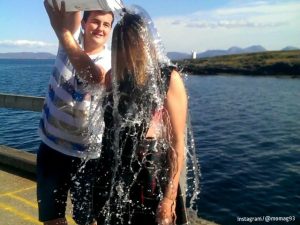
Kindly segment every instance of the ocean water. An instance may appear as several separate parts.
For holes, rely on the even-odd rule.
[[[190,77],[187,83],[190,95],[190,105],[198,156],[201,162],[202,174],[202,190],[199,205],[199,213],[209,220],[213,220],[223,224],[237,224],[237,217],[248,217],[271,216],[275,217],[294,216],[298,218],[298,224],[300,224],[300,85],[300,79],[266,77],[230,76],[203,76],[201,77]]]
[[[54,60],[22,60],[0,59],[0,93],[5,93],[22,95],[39,96],[45,97],[47,87]],[[37,130],[41,113],[0,108],[0,145],[5,145],[19,149],[23,149],[26,151],[35,152],[39,146],[40,140],[37,134]]]
[[[198,204],[198,214],[203,218],[222,224],[238,224],[250,222],[238,222],[238,217],[259,217],[263,216],[282,217],[293,217],[298,221],[290,222],[269,222],[269,224],[300,224],[300,79],[246,76],[188,76],[186,83],[189,94],[190,111],[197,150],[197,156],[201,166],[201,192]],[[44,96],[54,60],[0,60],[0,92],[39,96]],[[35,152],[39,144],[37,130],[40,114],[31,112],[7,109],[0,109],[0,144],[9,146],[27,151]],[[253,222],[253,224],[267,224],[264,222]]]

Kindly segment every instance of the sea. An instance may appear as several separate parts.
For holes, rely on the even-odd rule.
[[[207,220],[226,225],[235,224],[300,224],[300,79],[295,78],[270,76],[216,75],[206,76],[200,75],[186,75],[185,81],[189,97],[189,108],[195,140],[197,157],[201,168],[201,190],[197,204],[199,216]],[[44,97],[54,60],[34,60],[0,59],[0,93],[36,96]],[[37,130],[41,113],[0,108],[0,144],[35,153],[40,143]]]

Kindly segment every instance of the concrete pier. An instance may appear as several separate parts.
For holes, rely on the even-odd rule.
[[[38,209],[36,197],[36,184],[35,180],[36,176],[36,156],[33,154],[0,145],[0,225],[30,225],[43,224],[38,221]],[[67,220],[70,225],[74,225],[76,224],[71,217],[71,204],[68,200],[67,213]]]

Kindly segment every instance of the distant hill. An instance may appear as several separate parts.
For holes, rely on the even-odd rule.
[[[287,51],[300,50],[299,48],[291,46],[288,46],[284,48],[283,47],[282,51]]]
[[[36,52],[38,53],[30,52],[17,52],[13,53],[0,53],[0,59],[55,59],[56,56],[50,53],[44,52]]]
[[[206,58],[218,56],[228,55],[239,54],[250,53],[263,52],[267,51],[265,48],[259,45],[254,45],[246,48],[242,48],[234,46],[226,50],[218,50],[220,49],[214,50],[208,50],[204,52],[200,53],[197,54],[197,58]],[[186,59],[191,59],[192,54],[185,53],[181,52],[168,52],[167,55],[171,60],[176,60],[174,61]]]
[[[222,56],[218,56],[209,58],[201,59],[196,59],[194,60],[190,59],[176,62],[182,67],[185,72],[193,74],[204,75],[231,74],[254,75],[288,75],[296,77],[300,77],[300,50],[293,51],[269,51],[256,53],[240,54]]]
[[[267,51],[265,48],[259,45],[255,45],[246,48],[232,47],[227,50],[209,50],[202,53],[198,53],[197,56],[197,58],[207,58],[211,57],[227,55],[240,54],[250,53],[263,52]]]
[[[189,59],[191,58],[191,54],[184,53],[180,52],[168,52],[167,55],[171,60],[178,60]]]

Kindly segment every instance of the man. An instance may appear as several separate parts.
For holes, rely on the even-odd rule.
[[[96,11],[85,12],[82,22],[80,12],[65,12],[65,3],[61,2],[61,7],[53,0],[53,7],[45,0],[44,4],[52,26],[60,43],[57,56],[50,80],[40,124],[39,133],[42,140],[37,156],[37,194],[39,209],[39,218],[45,225],[62,224],[68,224],[65,218],[66,202],[69,189],[73,206],[73,217],[77,224],[95,224],[93,211],[92,198],[93,174],[97,165],[97,158],[100,152],[89,151],[91,146],[101,143],[101,135],[92,139],[88,130],[88,124],[92,114],[95,113],[93,106],[94,95],[101,95],[96,90],[101,90],[105,80],[105,75],[111,66],[111,59],[110,52],[105,45],[111,31],[114,17],[112,12]],[[83,163],[82,157],[92,159]],[[84,32],[80,32],[80,23]]]

